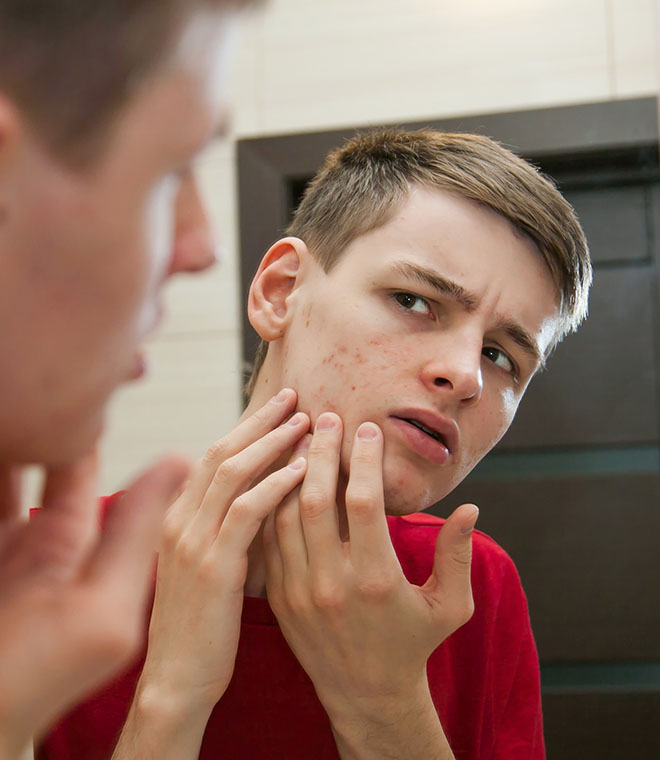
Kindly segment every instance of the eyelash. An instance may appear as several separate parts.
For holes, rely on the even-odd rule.
[[[484,346],[482,349],[482,355],[486,356],[494,366],[512,376],[517,382],[518,376],[518,368],[512,357],[500,348],[493,346]],[[393,292],[392,297],[401,309],[407,312],[418,313],[413,311],[411,306],[407,306],[402,303],[402,299],[412,299],[413,302],[418,301],[426,305],[427,312],[426,317],[431,319],[435,318],[428,300],[421,296],[407,291]],[[505,369],[497,365],[494,360],[487,356],[487,351],[493,351],[506,358],[511,366],[510,370]]]

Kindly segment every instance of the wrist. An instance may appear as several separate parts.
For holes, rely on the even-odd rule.
[[[342,760],[374,760],[383,756],[395,758],[434,760],[451,760],[453,756],[431,697],[426,676],[423,679],[396,693],[357,698],[335,706],[328,712],[334,737]]]
[[[177,732],[181,730],[197,732],[200,726],[205,727],[214,706],[210,701],[200,698],[195,698],[190,694],[181,690],[177,690],[157,682],[141,678],[137,686],[133,704],[133,711],[141,725],[147,725],[160,732]]]

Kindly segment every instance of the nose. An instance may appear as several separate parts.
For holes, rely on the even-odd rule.
[[[481,366],[481,344],[478,351],[473,347],[465,346],[461,348],[445,349],[441,358],[437,358],[427,362],[422,371],[422,380],[425,386],[434,393],[450,397],[464,405],[473,405],[478,402],[481,397],[483,389],[483,380]]]
[[[169,273],[203,271],[216,262],[216,247],[205,207],[201,197],[195,176],[192,170],[188,170],[182,177],[175,202],[175,224],[172,256]]]

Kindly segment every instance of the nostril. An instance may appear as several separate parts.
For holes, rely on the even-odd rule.
[[[449,382],[446,378],[436,377],[434,380],[434,384],[437,386],[442,386],[448,383]]]

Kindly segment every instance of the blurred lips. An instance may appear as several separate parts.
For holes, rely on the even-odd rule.
[[[390,418],[394,426],[402,435],[417,454],[437,464],[445,464],[451,455],[456,453],[458,446],[458,428],[456,423],[429,410],[411,409],[397,410]]]

